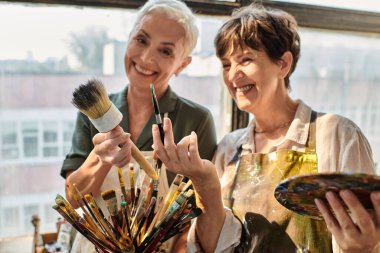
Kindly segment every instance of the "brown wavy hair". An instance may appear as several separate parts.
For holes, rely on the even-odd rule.
[[[241,49],[246,46],[258,51],[264,51],[273,62],[278,62],[285,52],[289,51],[293,57],[292,65],[289,73],[285,78],[285,87],[290,90],[289,78],[296,66],[300,55],[300,38],[298,32],[298,26],[294,17],[287,12],[277,9],[265,8],[264,6],[256,4],[252,4],[245,7],[240,8],[234,11],[231,17],[219,30],[214,41],[217,56],[220,58],[233,53],[235,49]]]

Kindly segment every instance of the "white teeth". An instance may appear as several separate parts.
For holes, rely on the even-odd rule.
[[[245,92],[253,88],[253,85],[246,85],[248,86],[238,87],[236,88],[237,92]]]
[[[140,66],[136,64],[135,63],[135,67],[138,72],[145,75],[151,75],[155,72],[153,71],[152,71],[145,69]]]

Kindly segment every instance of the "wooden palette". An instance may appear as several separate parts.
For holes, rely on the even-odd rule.
[[[374,209],[370,197],[370,193],[373,191],[380,191],[380,176],[364,174],[334,173],[321,173],[317,174],[300,175],[288,178],[280,182],[275,189],[274,195],[278,202],[287,208],[299,214],[309,216],[316,219],[321,219],[322,217],[314,201],[315,197],[326,201],[325,194],[329,191],[339,192],[341,190],[348,189],[355,193],[358,198],[366,209]]]

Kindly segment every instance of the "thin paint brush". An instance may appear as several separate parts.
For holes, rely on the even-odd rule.
[[[90,194],[86,194],[84,197],[92,210],[98,221],[99,221],[103,228],[106,232],[107,237],[110,238],[111,241],[120,247],[121,246],[119,242],[116,238],[113,231],[111,229],[109,224],[107,224],[105,217],[99,212],[100,208],[99,208],[94,200],[94,199]]]
[[[86,221],[82,218],[80,216],[78,220],[67,205],[66,207],[64,200],[57,198],[56,202],[59,207],[59,213],[67,220],[80,232],[84,235],[91,241],[94,243],[94,241],[99,243],[102,241],[108,246],[113,248],[114,249],[117,247],[115,243],[111,241],[102,235],[103,236],[98,236],[97,232],[101,232],[99,231],[92,231],[90,228],[89,230]],[[65,215],[61,214],[64,213]],[[97,245],[96,242],[95,245]]]
[[[183,182],[181,182],[174,192],[170,197],[169,202],[168,200],[169,206],[169,207],[173,204],[178,197],[179,196],[182,194],[184,194],[186,193],[182,191],[184,187],[187,184]],[[165,217],[165,214],[164,215]]]
[[[121,207],[123,219],[125,221],[125,225],[123,221],[123,225],[122,228],[124,232],[125,230],[126,227],[127,229],[127,231],[130,237],[132,236],[131,233],[130,228],[130,224],[129,220],[130,218],[128,213],[127,212],[127,202],[123,201],[121,203]]]
[[[140,221],[139,219],[138,227],[134,236],[133,243],[134,246],[137,247],[137,238],[143,226],[152,212],[154,211],[154,207],[156,202],[156,197],[152,197],[151,201],[148,208],[146,210]]]
[[[162,227],[180,207],[182,203],[186,200],[185,195],[185,193],[181,193],[176,199],[174,202],[168,209],[161,220],[157,221],[157,224],[152,228],[150,232],[146,233],[143,239],[142,246],[146,247]]]
[[[132,217],[135,216],[135,215],[137,208],[139,198],[136,198],[140,196],[140,192],[141,192],[140,188],[137,188],[136,193],[136,197],[132,207],[131,215]]]
[[[85,84],[80,86],[74,90],[73,95],[72,104],[79,109],[82,113],[86,115],[99,132],[108,132],[115,128],[120,122],[122,118],[122,114],[110,100],[102,82],[96,79],[92,79]],[[154,169],[134,143],[131,141],[131,152],[134,159],[138,162],[148,175],[154,179],[159,179]]]
[[[118,177],[121,190],[123,197],[124,195],[124,200],[127,201],[128,201],[129,198],[126,190],[124,177],[123,174],[122,169],[119,167],[117,167],[118,171]]]
[[[103,249],[107,249],[111,251],[112,252],[120,252],[111,242],[107,241],[102,241],[98,239],[94,238],[90,231],[85,229],[80,223],[73,220],[71,218],[59,205],[54,205],[52,208],[54,209],[62,216],[80,233],[90,241],[97,247]]]
[[[108,220],[104,214],[102,210],[97,203],[96,200],[93,195],[91,191],[90,194],[90,195],[92,199],[92,204],[97,210],[100,215],[103,219],[105,223],[108,227],[110,229],[115,233],[117,233],[116,230]]]
[[[184,224],[190,221],[190,220],[195,218],[202,214],[202,210],[199,208],[194,208],[187,214],[181,217],[178,221],[174,226],[175,227],[180,227]]]
[[[157,199],[158,190],[159,180],[157,180],[151,179],[149,186],[149,190],[147,194],[147,200],[148,204],[149,204],[152,197],[156,197]],[[156,171],[159,177],[160,177],[160,173],[161,171],[160,169]]]
[[[150,202],[151,204],[152,200],[153,199],[157,200],[158,191],[158,187],[159,181],[157,180],[153,180],[153,189]],[[151,224],[154,217],[154,212],[156,205],[156,201],[154,201],[153,208],[153,212],[150,213],[147,220],[147,226],[149,226]],[[160,174],[160,172],[157,173]]]
[[[130,219],[131,217],[131,212],[129,208],[129,206],[133,206],[131,205],[133,204],[129,205],[131,203],[131,199],[126,190],[124,178],[122,173],[122,169],[118,167],[118,176],[121,190],[123,198],[126,203],[125,210],[125,214],[124,216],[128,225],[128,232],[129,230],[129,225],[131,221]]]
[[[155,116],[156,122],[156,123],[158,126],[162,143],[164,143],[164,131],[162,123],[163,123],[162,121],[161,114],[158,103],[155,93],[155,91],[153,83],[151,83],[150,86],[150,88],[152,96],[152,101],[154,109]]]
[[[71,205],[71,204],[64,199],[60,194],[57,194],[55,200],[56,204],[62,207],[65,207],[68,212],[73,219],[75,220],[79,220],[81,218],[80,216]]]
[[[140,184],[141,186],[141,171],[139,171],[138,176],[136,178],[136,192],[134,201],[132,205],[132,210],[131,212],[132,214],[133,217],[136,211],[137,206],[139,199],[141,191]]]
[[[153,83],[151,83],[150,86],[152,97],[152,102],[154,109],[156,123],[158,126],[162,143],[164,143],[164,135],[163,122],[161,116],[161,114],[158,103],[155,93],[155,91]],[[156,169],[159,170],[160,170],[162,166],[162,162],[159,158],[156,163]]]
[[[93,221],[97,224],[97,227],[101,229],[105,234],[107,233],[100,222],[97,217],[92,210],[92,209],[86,199],[80,192],[76,186],[75,182],[73,185],[73,186],[77,194],[82,200],[85,205],[91,216]]]
[[[68,183],[66,188],[67,188],[69,192],[74,198],[82,210],[84,214],[83,215],[85,219],[88,223],[90,227],[97,235],[101,237],[101,233],[97,233],[99,232],[98,227],[95,223],[93,219],[91,219],[91,217],[87,210],[86,210],[84,202],[78,189],[76,187],[74,183],[72,188]],[[72,189],[74,188],[75,190]],[[78,193],[79,192],[79,195]]]
[[[142,216],[144,212],[146,204],[146,196],[142,196],[141,200],[138,207],[137,208],[134,217],[132,218],[131,227],[131,231],[133,231],[133,228],[136,226],[134,225],[139,223],[138,222]]]
[[[190,180],[188,180],[182,190],[183,191],[187,191],[188,190],[191,185],[192,187],[192,181]]]
[[[130,167],[130,179],[131,195],[131,203],[133,203],[135,198],[135,187],[134,172],[134,168],[132,164]]]
[[[191,190],[188,191],[188,192],[180,194],[175,201],[174,206],[176,207],[174,212],[168,216],[165,220],[164,224],[161,225],[160,230],[154,237],[152,241],[149,243],[145,249],[146,252],[152,252],[157,246],[160,242],[170,230],[182,214],[183,211],[186,207],[187,200],[195,193]]]
[[[55,201],[58,206],[59,206],[60,210],[66,214],[65,218],[68,218],[68,221],[73,224],[74,223],[78,226],[80,226],[82,231],[83,229],[92,235],[90,236],[97,237],[95,231],[94,232],[90,229],[88,229],[89,227],[85,220],[79,216],[79,215],[72,207],[63,197],[58,194]]]
[[[150,225],[149,230],[148,228],[147,232],[151,231],[151,230],[156,223],[157,221],[161,220],[166,211],[170,204],[170,200],[172,199],[174,194],[177,190],[177,189],[181,182],[183,178],[183,176],[179,174],[177,174],[170,187],[168,192],[165,197],[164,201],[154,219]]]
[[[185,193],[181,193],[175,200],[168,210],[165,214],[163,219],[156,225],[148,235],[146,235],[141,244],[139,248],[139,250],[147,252],[151,252],[152,248],[157,244],[164,235],[163,232],[168,231],[176,221],[179,217],[179,213],[181,212],[182,208],[186,203],[187,198]]]

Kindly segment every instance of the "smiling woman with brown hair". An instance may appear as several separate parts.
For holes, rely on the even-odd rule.
[[[342,172],[349,171],[373,174],[375,170],[369,143],[359,128],[350,120],[335,114],[317,113],[301,100],[294,100],[289,96],[290,83],[289,78],[294,70],[300,54],[300,40],[295,19],[289,14],[280,10],[269,9],[256,5],[251,5],[235,11],[231,18],[220,28],[215,40],[217,54],[223,66],[223,75],[224,81],[232,97],[240,109],[253,115],[253,119],[247,128],[238,130],[226,135],[219,144],[214,159],[215,164],[200,158],[198,151],[199,144],[196,132],[184,138],[177,145],[172,136],[172,127],[169,119],[164,120],[165,138],[165,145],[161,144],[157,127],[153,128],[154,145],[160,159],[174,172],[186,175],[192,180],[203,214],[199,216],[190,231],[188,251],[193,252],[256,252],[261,253],[276,252],[336,252],[379,252],[380,224],[380,192],[371,192],[371,200],[375,208],[375,213],[373,217],[362,205],[354,193],[348,190],[343,190],[338,193],[330,192],[326,193],[327,203],[316,199],[316,203],[326,222],[313,219],[293,213],[279,204],[273,196],[275,186],[283,179],[294,175],[327,172]],[[328,204],[335,214],[335,216],[327,209]],[[349,215],[344,206],[349,208]]]

